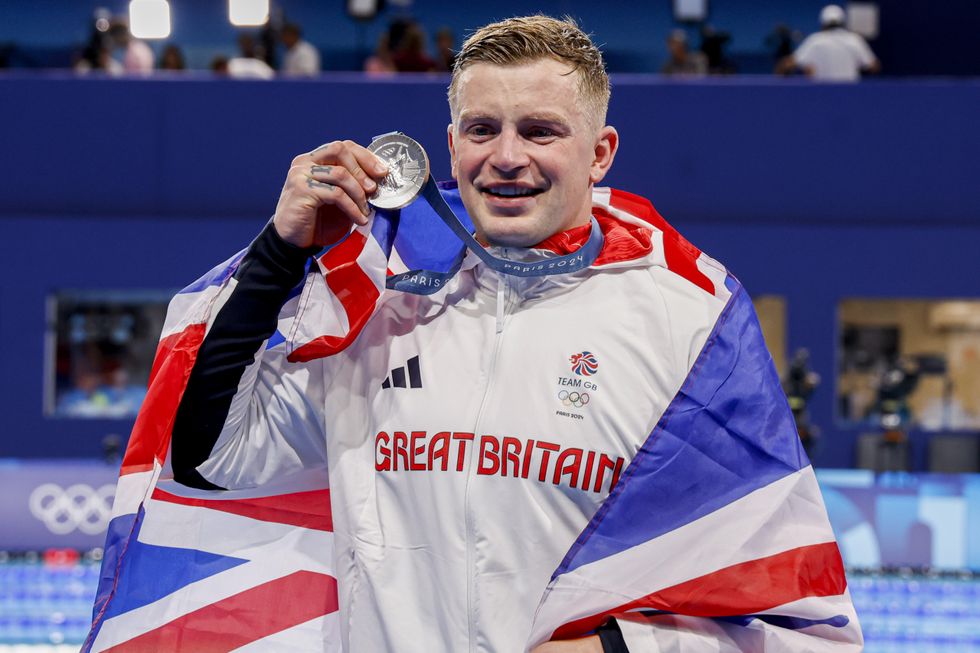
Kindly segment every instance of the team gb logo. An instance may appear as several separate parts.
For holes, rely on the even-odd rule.
[[[588,351],[575,354],[570,357],[570,362],[574,373],[581,376],[591,376],[597,372],[598,366],[598,362],[594,354]]]

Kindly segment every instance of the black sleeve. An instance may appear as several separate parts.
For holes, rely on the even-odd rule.
[[[604,653],[629,653],[623,636],[615,619],[611,619],[597,630]]]
[[[201,346],[178,408],[172,433],[171,460],[175,480],[182,484],[203,489],[222,489],[203,478],[196,468],[209,457],[223,426],[245,368],[254,361],[256,351],[276,330],[279,311],[293,288],[304,279],[306,260],[320,248],[298,248],[281,239],[270,222],[251,245],[234,274],[237,285],[215,318]]]

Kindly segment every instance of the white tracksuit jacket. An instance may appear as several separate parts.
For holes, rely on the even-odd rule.
[[[536,607],[552,573],[663,413],[687,375],[725,303],[724,270],[703,256],[698,265],[719,289],[712,295],[667,267],[658,231],[628,221],[602,220],[606,243],[597,265],[575,273],[527,279],[498,275],[470,253],[461,271],[443,289],[427,297],[390,291],[354,343],[337,355],[300,364],[286,363],[283,347],[260,348],[242,376],[211,454],[196,470],[208,481],[224,488],[247,487],[300,468],[329,465],[341,610],[340,623],[345,650],[357,652],[514,652],[526,650]],[[736,650],[707,620],[677,618],[658,629],[649,623],[620,623],[630,651]],[[498,255],[529,260],[554,255],[546,250],[496,250]],[[575,371],[572,357],[585,354],[591,366]],[[303,296],[292,300],[302,313]]]

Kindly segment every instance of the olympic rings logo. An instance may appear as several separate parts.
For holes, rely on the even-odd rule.
[[[112,503],[115,487],[109,483],[96,490],[86,484],[76,484],[64,489],[53,483],[39,485],[31,494],[29,500],[30,511],[36,518],[43,522],[50,532],[60,535],[65,535],[77,530],[90,535],[104,533],[111,517]]]
[[[590,400],[590,397],[588,393],[570,392],[563,390],[559,392],[558,397],[565,406],[573,406],[577,408],[581,408],[588,404]]]

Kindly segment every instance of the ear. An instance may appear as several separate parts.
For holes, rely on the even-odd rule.
[[[594,158],[590,170],[590,182],[595,185],[602,180],[612,165],[618,148],[618,133],[614,127],[606,125],[599,131],[594,148]]]
[[[457,159],[454,144],[454,126],[451,122],[447,127],[448,146],[451,158],[451,174],[453,179],[458,179],[457,174]]]

